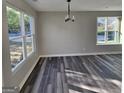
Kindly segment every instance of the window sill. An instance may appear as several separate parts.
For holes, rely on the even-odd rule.
[[[113,44],[105,43],[98,43],[95,45],[122,45],[122,43],[111,43]]]
[[[23,60],[19,63],[13,68],[12,69],[12,75],[14,76],[22,67],[27,61],[29,59],[34,55],[32,54],[35,54],[34,50],[31,54],[30,52],[30,56],[29,54],[26,59]]]

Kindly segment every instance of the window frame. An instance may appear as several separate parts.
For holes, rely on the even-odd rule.
[[[122,21],[122,16],[99,16],[95,19],[97,20],[96,23],[96,45],[122,45],[122,42],[120,41],[121,37],[121,31],[122,33],[121,29]],[[120,29],[119,36],[119,43],[117,40],[116,42],[109,43],[107,37],[108,39],[108,33],[109,31],[108,30],[108,25],[106,23],[105,26],[107,26],[107,27],[104,28],[107,28],[107,30],[105,30],[103,31],[105,35],[104,38],[106,39],[101,43],[99,43],[97,38],[98,32],[98,18],[100,18],[101,17],[106,17],[107,18],[106,21],[108,24],[108,18],[111,17],[120,17],[121,19],[121,24],[119,25]],[[114,40],[115,42],[115,38],[118,39],[116,38],[118,37],[114,36]],[[118,31],[113,31],[116,33]]]
[[[34,43],[34,38],[35,38],[35,24],[34,23],[35,21],[34,21],[34,18],[31,16],[23,12],[23,21],[24,21],[24,15],[30,16],[32,18],[31,27],[32,28],[31,34],[27,34],[25,33],[25,41],[26,41],[26,37],[31,36],[31,39],[32,39],[32,52],[30,52],[29,54],[26,52],[27,57],[30,56],[35,51],[35,43]],[[27,45],[25,44],[25,46]],[[26,51],[28,50],[26,49]],[[25,30],[25,29],[24,29]],[[26,31],[25,31],[26,32]],[[26,42],[25,42],[26,43]],[[26,48],[27,48],[27,47]]]
[[[11,71],[14,73],[16,73],[29,58],[31,58],[31,57],[36,51],[35,47],[36,49],[35,42],[35,17],[31,15],[28,13],[27,13],[24,11],[8,3],[6,5],[6,9],[7,11],[7,7],[11,8],[19,12],[20,12],[20,17],[19,21],[20,21],[21,32],[21,36],[15,37],[12,39],[19,38],[17,39],[22,39],[22,44],[23,54],[23,58],[24,56],[23,60],[22,60],[17,64],[16,65],[16,66],[12,68],[12,65],[11,67]],[[26,38],[27,34],[26,36],[25,31],[24,18],[24,14],[25,14],[32,18],[32,24],[31,22],[32,26],[32,28],[31,26],[32,30],[30,35],[32,38],[32,43],[31,41],[32,45],[32,50],[29,55],[28,55],[26,47]],[[10,53],[10,43],[9,46],[9,57],[11,56]],[[10,59],[12,58],[9,58],[9,59],[10,63],[12,61]],[[7,31],[8,35],[8,36],[9,38],[9,33]],[[9,40],[9,39],[8,37],[8,42]],[[8,21],[7,24],[8,26]]]

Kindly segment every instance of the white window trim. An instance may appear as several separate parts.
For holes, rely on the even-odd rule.
[[[108,17],[121,17],[121,16],[99,16],[97,17],[97,20],[99,17],[106,17],[107,19],[105,20],[106,21],[105,23],[106,23],[105,25],[105,31],[104,32],[105,32],[105,37],[104,38],[105,38],[105,41],[101,43],[100,43],[97,41],[97,38],[96,38],[96,45],[122,45],[122,42],[121,43],[119,38],[119,42],[108,43],[107,37],[109,37],[107,35],[109,35],[107,34],[108,31],[107,30],[108,28],[107,28],[107,20],[108,20]],[[97,37],[97,31],[96,31],[96,37]],[[115,40],[115,38],[117,39],[115,36],[114,39]],[[119,25],[121,27],[121,24]],[[99,26],[96,25],[97,27]],[[120,34],[119,37],[120,37]],[[97,21],[96,21],[97,22]],[[97,23],[96,24],[97,24]],[[121,29],[121,28],[120,28]],[[115,31],[116,32],[116,31]]]
[[[28,60],[33,56],[35,52],[32,52],[27,58],[27,59],[21,61],[13,68],[12,69],[12,74],[13,76],[17,73],[15,72],[18,72],[27,61]]]
[[[22,38],[22,45],[23,43],[22,48],[24,48],[23,51],[23,60],[22,60],[13,68],[11,68],[11,70],[13,74],[17,72],[20,68],[20,66],[21,68],[26,61],[27,63],[27,61],[36,51],[35,47],[36,49],[35,42],[35,23],[34,25],[35,20],[33,16],[25,12],[18,8],[17,8],[14,6],[8,3],[6,4],[6,8],[7,6],[16,10],[20,12],[21,16],[19,20],[20,20],[21,30],[22,34],[23,35],[15,38]],[[26,44],[25,40],[26,41],[25,29],[24,24],[24,14],[25,14],[31,17],[32,19],[32,23],[33,21],[31,28],[32,26],[32,34],[30,34],[32,38],[32,53],[31,51],[28,55],[27,53]],[[9,52],[9,57],[10,55],[10,50]],[[14,37],[13,39],[15,39]]]

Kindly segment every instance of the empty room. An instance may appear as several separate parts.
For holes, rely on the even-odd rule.
[[[5,93],[122,93],[122,0],[2,0],[2,92]]]

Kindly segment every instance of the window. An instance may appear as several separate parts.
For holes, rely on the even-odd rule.
[[[97,20],[97,44],[117,44],[121,43],[122,39],[121,26],[121,17],[98,17]]]
[[[9,40],[10,56],[10,60],[12,68],[16,67],[17,65],[18,64],[28,58],[29,54],[30,56],[34,50],[34,46],[33,41],[34,37],[33,26],[34,28],[33,23],[34,22],[32,17],[28,15],[13,8],[11,8],[7,6],[7,11],[8,27],[8,32]]]
[[[33,39],[32,26],[32,18],[29,16],[25,14],[24,13],[24,18],[25,32],[26,45],[27,55],[29,56],[33,50],[33,41],[32,43]]]

